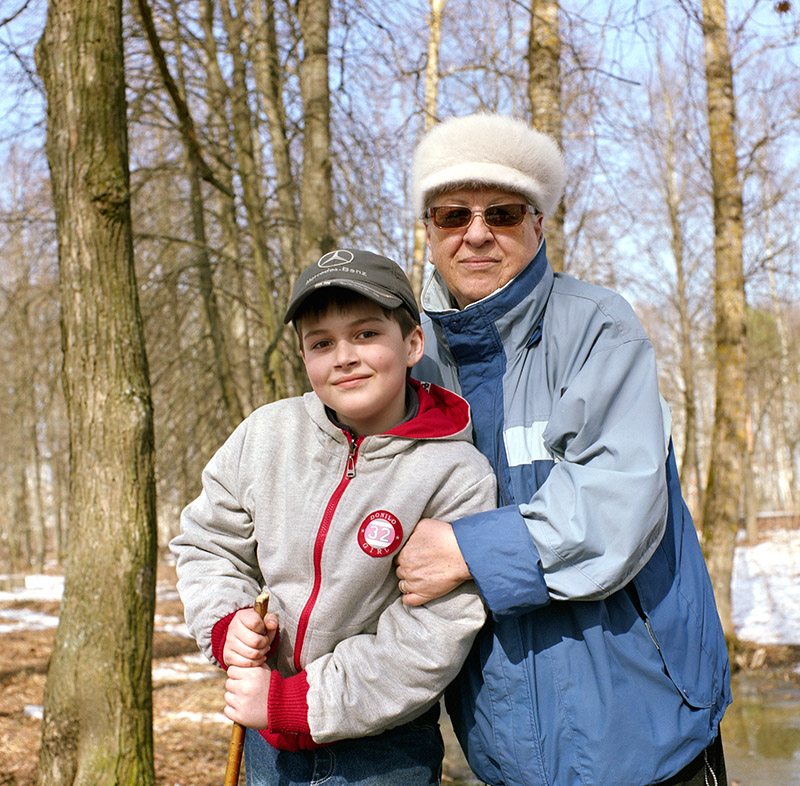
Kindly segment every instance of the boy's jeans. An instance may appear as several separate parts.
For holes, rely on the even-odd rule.
[[[257,732],[250,729],[246,730],[244,755],[247,786],[354,786],[439,786],[444,748],[438,725],[439,706],[435,706],[414,721],[375,736],[336,742],[311,751],[290,752],[277,750],[268,744]]]

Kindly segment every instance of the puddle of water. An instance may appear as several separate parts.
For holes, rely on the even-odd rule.
[[[730,784],[736,782],[741,786],[800,786],[800,691],[799,687],[747,675],[735,675],[733,679],[734,702],[727,710],[722,725],[728,779]]]

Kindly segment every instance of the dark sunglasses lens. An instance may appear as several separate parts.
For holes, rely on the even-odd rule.
[[[497,205],[486,208],[484,215],[484,221],[488,226],[497,227],[509,227],[519,225],[523,219],[526,210],[525,205],[519,204],[508,204],[506,205]]]
[[[468,207],[448,206],[433,208],[431,212],[434,222],[439,228],[450,229],[464,227],[469,223],[471,216],[471,211]]]

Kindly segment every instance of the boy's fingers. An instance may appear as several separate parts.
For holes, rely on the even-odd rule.
[[[268,632],[273,631],[278,629],[279,625],[278,617],[273,613],[269,613],[263,620],[265,627]]]
[[[263,635],[266,631],[264,621],[258,613],[252,609],[244,609],[237,613],[237,616],[246,629],[252,632]]]

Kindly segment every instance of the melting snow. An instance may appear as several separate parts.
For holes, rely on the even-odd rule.
[[[754,545],[738,545],[735,551],[732,586],[732,601],[734,624],[741,639],[761,644],[800,644],[800,530],[776,530],[769,533],[768,539]],[[59,601],[63,595],[64,577],[43,575],[31,575],[23,577],[0,576],[0,583],[8,584],[17,579],[21,587],[7,591],[0,591],[0,602]],[[24,609],[5,609],[0,606],[0,633],[24,630],[42,630],[57,626],[57,616]],[[154,671],[154,677],[164,679],[203,679],[207,673],[181,665],[164,666],[163,678]],[[157,615],[155,622],[157,630],[189,638],[185,624],[180,618]],[[178,599],[173,586],[159,583],[158,596],[162,599]],[[197,657],[205,664],[205,659],[198,653]]]

